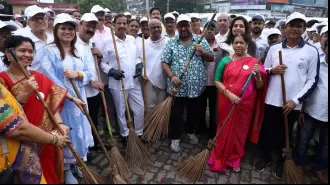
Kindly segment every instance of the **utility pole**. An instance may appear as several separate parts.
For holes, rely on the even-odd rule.
[[[149,13],[150,7],[149,2],[150,4],[149,0],[146,0],[146,16],[149,21]]]
[[[167,13],[169,13],[169,10],[170,0],[167,0]]]

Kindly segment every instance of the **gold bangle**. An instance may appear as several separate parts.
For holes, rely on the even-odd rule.
[[[81,79],[83,78],[83,76],[82,72],[78,71],[78,78]]]

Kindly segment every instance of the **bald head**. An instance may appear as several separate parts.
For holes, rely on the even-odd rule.
[[[161,21],[160,21],[157,19],[153,19],[149,21],[149,27],[151,40],[156,41],[157,41],[161,39],[162,31],[162,25]]]
[[[220,31],[220,34],[223,35],[227,33],[229,29],[230,22],[230,18],[229,16],[225,14],[221,14],[217,19],[217,25]]]
[[[151,19],[149,22],[149,28],[153,25],[160,25],[163,23],[159,20],[157,19]]]

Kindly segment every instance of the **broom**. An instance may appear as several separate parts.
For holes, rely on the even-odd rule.
[[[100,91],[102,99],[103,106],[106,118],[106,121],[110,137],[110,140],[111,150],[109,154],[111,159],[112,159],[110,165],[113,169],[112,171],[117,173],[113,173],[113,174],[117,174],[120,176],[127,182],[129,181],[130,170],[129,169],[117,146],[117,142],[115,138],[113,136],[112,130],[108,113],[106,101],[104,92]],[[97,56],[94,56],[94,58],[95,66],[98,77],[99,82],[101,82],[101,79]],[[93,43],[93,47],[95,47],[95,43]]]
[[[148,82],[147,84],[143,84],[144,92],[144,101],[145,111],[145,115],[149,114],[148,113]],[[143,53],[143,57],[144,73],[144,77],[147,78],[146,64],[146,60],[145,45],[145,38],[143,33],[142,35],[142,43]]]
[[[292,152],[290,148],[289,137],[288,115],[284,115],[285,131],[286,142],[286,146],[283,150],[284,155],[285,159],[283,176],[284,178],[284,182],[288,184],[304,184],[304,179],[303,174],[299,173],[299,170],[296,165],[292,158]],[[287,102],[286,98],[286,94],[285,81],[284,74],[281,74],[282,98],[283,96],[283,107]],[[283,62],[282,51],[279,51],[279,57],[280,65],[283,65]]]
[[[83,161],[75,150],[72,144],[70,143],[66,144],[74,156],[78,164],[82,169],[85,175],[84,176],[85,180],[87,180],[92,184],[96,184],[101,183],[99,184],[107,183],[107,181],[103,179],[101,179],[95,180],[97,179],[94,173],[91,172]],[[39,100],[43,105],[51,121],[61,134],[64,136],[64,132],[60,126],[56,121],[53,114],[45,102],[43,98],[38,90],[36,90],[34,91],[37,96]],[[11,54],[17,63],[20,67],[20,69],[24,75],[26,79],[30,79],[28,71],[22,66],[19,60],[13,50],[13,48],[10,48],[9,50]]]
[[[126,151],[126,155],[129,167],[134,168],[138,167],[139,168],[140,168],[148,164],[152,164],[151,159],[151,157],[147,150],[144,146],[140,139],[137,136],[134,129],[133,124],[131,117],[130,110],[128,104],[125,87],[123,79],[121,79],[121,82],[122,90],[125,102],[127,117],[127,124],[129,128],[129,133],[127,147]],[[114,31],[112,26],[111,28],[112,37],[116,58],[117,63],[118,67],[118,70],[121,71],[120,59],[119,58]]]
[[[209,140],[207,147],[201,152],[197,155],[185,161],[177,167],[178,175],[183,177],[187,179],[187,180],[191,182],[195,182],[201,179],[202,176],[206,167],[208,159],[210,155],[210,152],[216,144],[215,145],[216,140],[221,133],[225,127],[228,121],[235,109],[237,105],[236,103],[232,108],[225,120],[223,124],[217,133],[214,139],[213,140]],[[251,80],[254,73],[252,72],[249,76],[242,89],[239,95],[240,98],[243,95],[244,91],[248,85]]]
[[[145,125],[145,132],[143,138],[147,138],[148,142],[156,142],[168,136],[168,128],[170,116],[170,114],[174,97],[176,93],[176,89],[175,88],[171,90],[171,95],[160,104],[156,106],[150,114],[146,116],[144,123]],[[184,71],[183,72],[180,76],[180,80],[182,80],[196,52],[195,48],[189,58],[189,59],[185,65]],[[214,13],[209,23],[206,28],[205,28],[201,37],[198,42],[199,45],[203,40],[204,36],[209,28],[211,21],[215,19],[216,13]]]
[[[110,166],[108,170],[111,172],[113,172],[113,170],[111,170],[111,167],[112,161],[105,147],[103,142],[98,134],[97,130],[86,107],[84,105],[83,109],[84,113],[86,116],[91,126],[92,130],[95,135],[97,140],[99,143],[104,154],[108,161]],[[75,83],[71,78],[70,80],[69,80],[79,100],[83,101],[80,93]],[[112,174],[112,176],[118,175],[116,174]]]

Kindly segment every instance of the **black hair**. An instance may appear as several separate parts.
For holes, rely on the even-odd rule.
[[[237,17],[236,15],[230,15],[230,18],[233,19]]]
[[[58,49],[59,49],[62,61],[63,60],[64,60],[66,55],[63,47],[57,34],[58,31],[61,25],[66,24],[72,25],[74,27],[76,26],[70,23],[64,23],[62,24],[56,24],[54,28],[54,39],[53,44],[55,44]],[[80,58],[76,55],[76,49],[75,45],[77,41],[77,36],[75,33],[74,39],[71,41],[70,46],[71,47],[70,54],[76,58]]]
[[[229,28],[229,30],[232,30],[229,33],[227,40],[224,42],[227,43],[229,45],[231,44],[234,39],[234,37],[233,33],[232,33],[235,22],[240,20],[244,22],[245,28],[245,34],[250,35],[251,31],[250,29],[251,29],[248,22],[244,17],[240,16],[238,17],[236,17],[232,22]]]
[[[249,45],[252,41],[251,37],[245,34],[242,34],[238,33],[240,34],[235,34],[233,37],[232,43],[230,44],[233,44],[235,39],[238,37],[242,37],[245,42]]]
[[[209,21],[204,25],[204,29],[206,29],[208,25],[209,24],[210,24],[209,28],[216,28],[216,23],[213,19],[211,22]]]
[[[128,23],[128,19],[124,14],[121,13],[117,14],[114,18],[113,24],[114,23],[116,23],[118,18],[125,17],[127,19],[127,23]]]
[[[150,16],[154,10],[158,10],[160,13],[161,14],[162,14],[161,9],[156,7],[152,8],[151,8],[149,12]]]
[[[320,22],[316,20],[310,20],[309,22],[308,20],[306,27],[309,28],[313,27],[314,23],[315,24]]]
[[[32,46],[33,50],[35,50],[35,45],[34,43],[30,38],[21,36],[9,36],[11,37],[6,38],[4,42],[4,48],[7,49],[11,48],[15,48],[19,46],[23,43],[25,42],[29,42]],[[11,65],[10,64],[10,62],[6,55],[4,55],[2,59],[4,64],[7,66]]]
[[[136,22],[140,25],[139,21],[136,19],[131,19],[128,21],[128,25],[129,25],[133,22]]]
[[[328,46],[328,39],[326,40],[324,46],[325,44],[325,48],[329,47]]]

